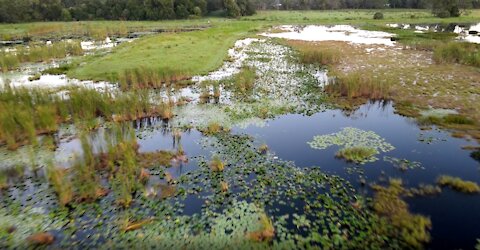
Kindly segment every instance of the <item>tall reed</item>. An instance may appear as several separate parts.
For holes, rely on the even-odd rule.
[[[345,74],[340,75],[335,79],[325,86],[325,91],[330,94],[337,96],[351,98],[366,98],[376,100],[389,99],[391,95],[391,88],[389,82],[381,79],[372,75],[371,73],[365,72],[359,70]]]

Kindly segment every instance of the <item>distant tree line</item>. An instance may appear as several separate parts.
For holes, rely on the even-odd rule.
[[[182,19],[202,16],[212,12],[219,12],[234,17],[245,15],[251,15],[255,13],[255,8],[251,0],[0,0],[0,22],[54,21],[91,20],[152,20],[175,19]]]
[[[471,8],[480,8],[480,0],[257,0],[255,2],[257,9],[281,9],[285,10],[298,9],[298,10],[305,9],[319,10],[338,9],[372,9],[395,8],[404,8],[423,9],[432,8],[441,9],[456,6],[460,9]]]
[[[442,17],[459,16],[464,8],[480,8],[480,0],[0,0],[0,22],[58,21],[85,20],[148,20],[181,19],[203,16],[209,14],[218,14],[235,17],[255,14],[255,9],[307,10],[352,9],[410,8],[431,8],[434,15]]]

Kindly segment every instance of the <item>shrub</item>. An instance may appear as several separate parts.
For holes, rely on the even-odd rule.
[[[383,13],[379,12],[376,12],[373,17],[373,19],[378,20],[384,19],[384,17]]]

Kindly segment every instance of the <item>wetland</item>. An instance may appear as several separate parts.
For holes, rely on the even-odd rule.
[[[31,248],[100,248],[223,249],[233,246],[244,249],[422,249],[474,249],[480,247],[480,47],[478,40],[480,13],[477,9],[457,18],[440,19],[420,10],[384,11],[384,20],[373,20],[374,10],[340,10],[336,11],[260,11],[252,16],[231,19],[216,17],[157,22],[97,21],[66,23],[45,23],[19,24],[0,24],[0,34],[12,42],[28,35],[28,41],[5,43],[0,50],[0,247],[8,249]]]

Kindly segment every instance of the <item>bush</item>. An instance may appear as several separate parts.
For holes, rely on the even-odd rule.
[[[384,19],[384,17],[383,13],[379,12],[376,12],[373,17],[373,19],[378,20]]]

